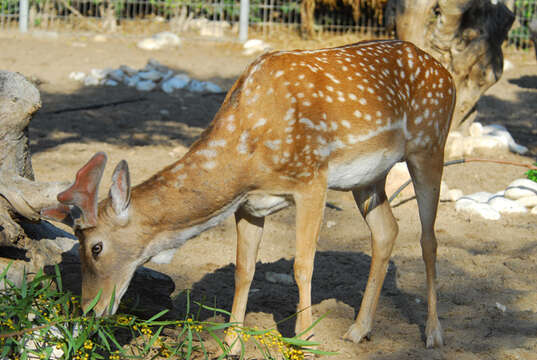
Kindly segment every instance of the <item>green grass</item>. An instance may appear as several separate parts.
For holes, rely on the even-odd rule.
[[[533,181],[537,182],[537,170],[531,169],[532,170],[528,170],[525,174],[527,177],[529,179]],[[534,163],[535,166],[537,166],[537,163]]]
[[[67,291],[63,291],[62,280],[57,266],[55,275],[46,275],[41,271],[30,279],[24,274],[22,285],[17,288],[6,276],[9,266],[0,275],[0,314],[0,359],[71,359],[78,360],[111,359],[157,359],[168,358],[181,359],[200,358],[209,359],[215,357],[207,349],[204,338],[212,338],[225,355],[228,350],[222,339],[222,333],[236,332],[243,350],[247,342],[253,342],[264,359],[275,359],[277,354],[291,360],[302,359],[307,352],[325,356],[331,354],[313,349],[318,344],[295,337],[291,338],[284,337],[275,329],[254,329],[240,326],[236,324],[205,321],[199,321],[191,313],[190,302],[187,301],[187,315],[182,320],[161,320],[168,310],[164,310],[146,319],[127,314],[119,314],[97,318],[90,315],[91,305],[85,313],[80,310],[80,298]],[[198,304],[203,308],[222,315],[229,316],[228,312]],[[97,297],[93,302],[93,306],[97,301]]]

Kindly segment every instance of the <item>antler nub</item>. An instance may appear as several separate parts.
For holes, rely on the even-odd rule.
[[[83,228],[92,227],[97,224],[97,215],[98,189],[104,170],[108,158],[104,152],[98,152],[77,172],[75,182],[70,188],[58,194],[57,198],[60,203],[67,205],[73,205],[78,207],[81,212],[81,218],[75,220],[75,224]]]
[[[81,228],[81,229],[96,226],[97,222],[98,189],[104,170],[108,158],[104,152],[98,152],[77,172],[75,182],[72,186],[57,195],[57,199],[60,203],[57,207],[44,209],[41,212],[42,216],[59,221]]]

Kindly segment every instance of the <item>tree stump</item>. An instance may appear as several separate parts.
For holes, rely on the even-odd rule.
[[[500,1],[482,0],[390,0],[389,7],[395,8],[395,29],[397,38],[410,41],[431,54],[447,68],[454,78],[457,90],[457,101],[451,128],[465,130],[472,123],[470,116],[482,94],[491,86],[498,81],[503,71],[503,54],[501,46],[506,38],[515,18],[509,8]]]
[[[39,91],[20,74],[0,70],[0,264],[0,273],[12,260],[16,260],[10,269],[10,278],[16,282],[22,278],[19,273],[23,267],[28,272],[35,271],[45,265],[61,262],[61,253],[70,249],[74,243],[72,235],[59,229],[44,221],[40,221],[39,212],[42,208],[56,204],[56,194],[68,187],[70,183],[62,182],[42,183],[34,181],[34,175],[31,162],[31,154],[29,149],[28,126],[32,116],[41,106]]]

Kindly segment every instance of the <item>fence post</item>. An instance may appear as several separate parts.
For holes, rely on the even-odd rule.
[[[19,0],[19,30],[24,33],[28,31],[28,18],[29,0]]]
[[[240,8],[239,31],[239,42],[243,42],[247,41],[248,37],[248,33],[249,13],[249,0],[240,0]]]

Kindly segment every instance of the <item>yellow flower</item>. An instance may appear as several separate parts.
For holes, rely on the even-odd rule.
[[[88,350],[91,350],[93,347],[93,342],[90,340],[86,340],[84,343],[84,348]]]
[[[130,321],[129,318],[128,318],[124,316],[118,316],[116,320],[117,324],[122,325],[128,325]]]

